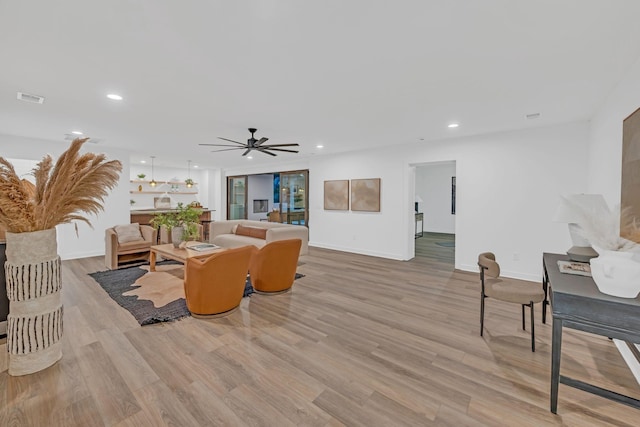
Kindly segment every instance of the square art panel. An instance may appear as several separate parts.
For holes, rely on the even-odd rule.
[[[349,210],[349,180],[331,180],[329,181],[324,181],[324,210]]]
[[[374,178],[372,179],[355,179],[351,180],[351,211],[380,212],[380,196],[381,178]]]

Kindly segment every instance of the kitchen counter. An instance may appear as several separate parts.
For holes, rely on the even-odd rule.
[[[177,208],[166,209],[166,208],[159,209],[149,208],[150,209],[130,210],[131,214],[149,214],[164,213],[177,211]],[[194,208],[204,211],[216,211],[205,208]]]
[[[138,223],[142,225],[149,225],[155,214],[173,212],[177,211],[177,209],[146,209],[142,210],[130,210],[130,223]],[[202,223],[211,222],[211,212],[216,211],[205,208],[196,208],[202,210],[200,217],[200,222]]]

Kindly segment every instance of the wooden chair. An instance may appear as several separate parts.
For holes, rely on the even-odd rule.
[[[302,242],[301,239],[290,239],[270,242],[260,249],[255,251],[250,264],[250,272],[251,282],[255,291],[260,293],[273,294],[286,292],[291,289],[294,282],[299,254]]]
[[[105,230],[105,264],[108,269],[116,269],[128,262],[149,260],[150,251],[150,247],[156,244],[157,236],[157,231],[152,227],[144,225],[132,224],[112,227]],[[138,229],[138,235],[134,238],[123,238],[124,234],[118,234],[118,230],[122,230],[124,228],[129,230],[134,229]]]
[[[534,306],[534,303],[542,302],[544,298],[544,292],[541,286],[532,285],[522,282],[505,279],[499,279],[500,273],[500,269],[499,265],[495,260],[495,255],[489,251],[478,255],[478,264],[480,268],[481,290],[481,301],[480,314],[481,326],[480,335],[483,336],[485,298],[490,297],[507,302],[521,304],[522,308],[522,327],[525,331],[525,306],[530,307],[531,327],[531,344],[532,352],[535,352]]]
[[[243,297],[249,264],[252,254],[255,249],[252,245],[219,252],[206,259],[187,258],[186,262],[184,287],[187,307],[194,317],[218,317],[227,315],[237,309]]]

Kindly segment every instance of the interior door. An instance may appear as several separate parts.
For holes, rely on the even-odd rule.
[[[283,215],[283,221],[290,224],[303,225],[308,227],[309,223],[308,204],[308,169],[303,171],[283,172],[280,173],[280,210]]]
[[[241,175],[243,176],[228,177],[227,182],[228,186],[227,191],[228,200],[227,201],[227,219],[231,220],[234,219],[247,219],[247,175]]]

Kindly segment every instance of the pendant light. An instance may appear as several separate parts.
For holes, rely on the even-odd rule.
[[[191,188],[193,186],[193,182],[190,177],[190,168],[191,160],[188,160],[188,179],[184,182],[186,182],[186,186],[187,188]]]
[[[152,162],[152,178],[149,184],[152,187],[156,187],[157,183],[154,179],[154,162],[155,156],[151,156]]]

